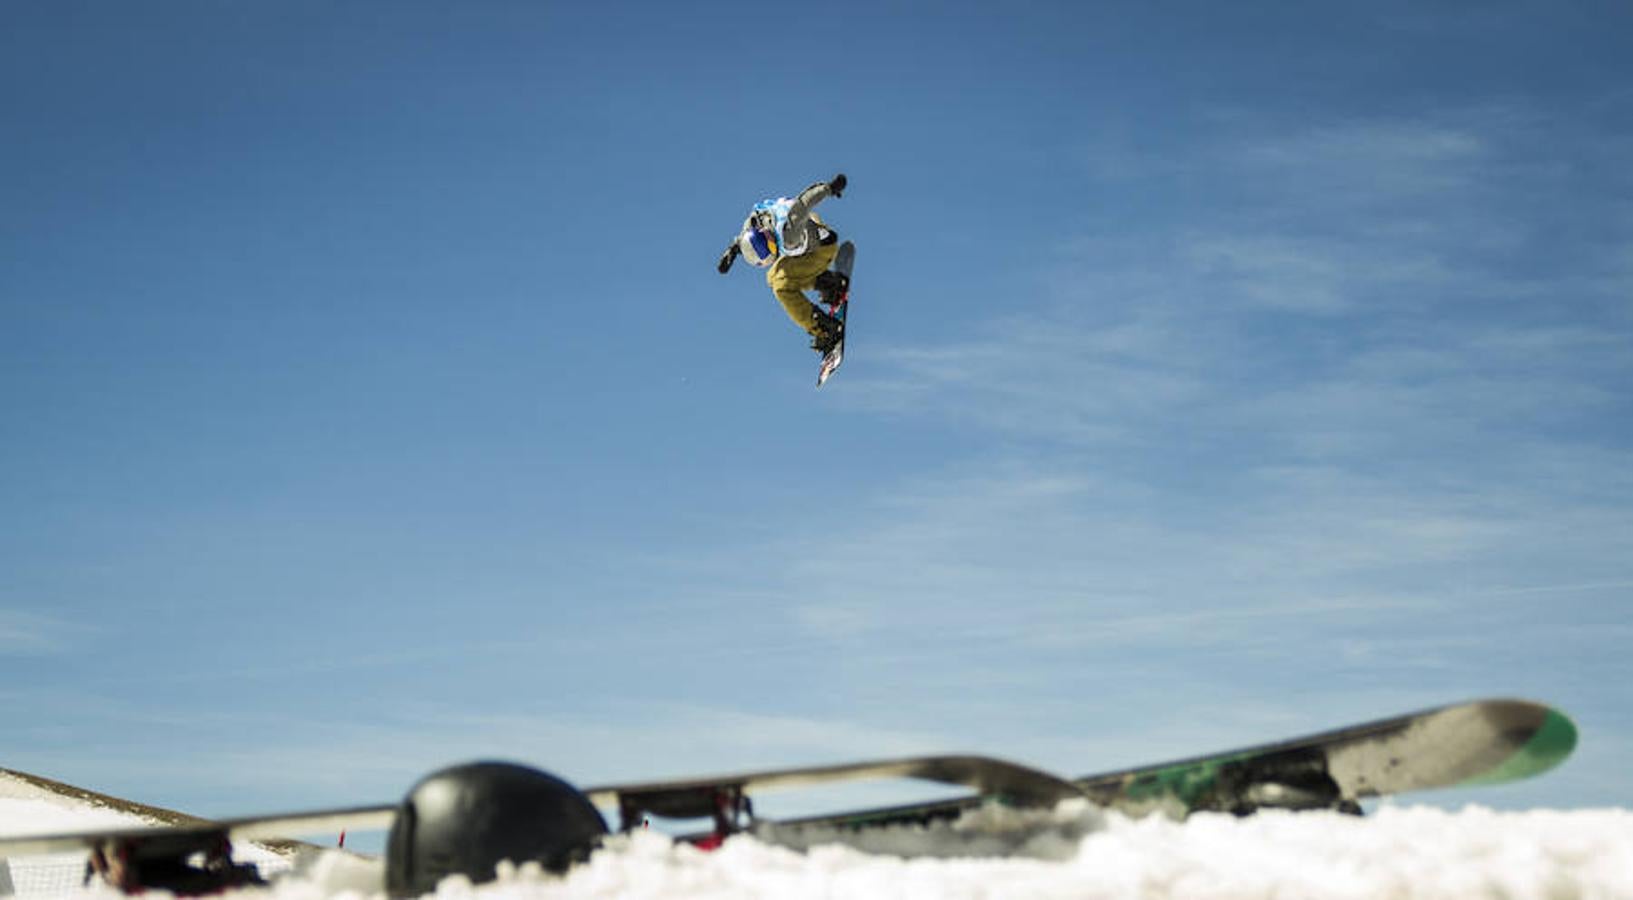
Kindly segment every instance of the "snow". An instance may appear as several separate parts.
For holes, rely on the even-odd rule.
[[[1181,823],[1160,816],[1137,819],[1068,804],[1051,814],[1018,819],[1013,811],[987,810],[948,826],[866,833],[861,847],[819,843],[802,852],[745,835],[708,854],[649,830],[613,838],[585,864],[564,876],[547,875],[533,865],[505,868],[498,882],[474,886],[459,877],[442,882],[436,897],[529,900],[549,898],[899,898],[1318,898],[1633,898],[1633,811],[1621,809],[1503,812],[1472,806],[1454,812],[1426,806],[1386,805],[1365,818],[1328,813],[1265,812],[1245,818],[1200,813]],[[328,850],[308,857],[267,889],[231,892],[244,900],[360,900],[381,895],[382,867],[379,861]],[[49,819],[52,828],[107,824],[42,808],[41,801],[0,798],[0,833],[34,832]],[[77,896],[117,896],[105,887]]]
[[[0,771],[0,837],[50,834],[84,830],[155,825],[155,821],[130,813],[69,798]],[[0,896],[13,893],[20,897],[47,897],[67,894],[76,897],[93,896],[92,892],[79,890],[86,860],[83,853],[45,855],[11,860],[0,859]],[[267,870],[288,869],[288,862],[281,856],[251,845],[235,848],[234,857],[241,861],[255,862]]]
[[[74,801],[0,771],[0,837],[102,827],[115,827],[152,824],[147,820],[114,810]]]

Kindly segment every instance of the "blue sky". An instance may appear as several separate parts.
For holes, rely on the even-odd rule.
[[[1633,15],[1622,3],[846,4],[784,7],[510,3],[58,3],[8,6],[0,42],[0,692],[6,765],[205,814],[392,799],[425,770],[474,757],[519,758],[584,783],[932,751],[984,751],[1077,774],[1259,742],[1479,695],[1521,695],[1560,704],[1584,729],[1576,759],[1533,784],[1419,800],[1518,807],[1632,804],[1633,663],[1633,222]],[[753,269],[719,277],[713,264],[749,205],[845,170],[852,186],[821,212],[859,247],[848,363],[817,393],[814,358]]]

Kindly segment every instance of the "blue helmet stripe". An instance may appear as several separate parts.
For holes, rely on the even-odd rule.
[[[774,241],[770,240],[767,232],[756,229],[751,233],[750,242],[756,253],[761,259],[767,259],[776,254]]]

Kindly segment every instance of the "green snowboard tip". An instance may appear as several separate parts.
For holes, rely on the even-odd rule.
[[[1542,722],[1530,738],[1502,763],[1482,774],[1462,782],[1463,786],[1487,785],[1516,781],[1542,774],[1563,762],[1574,750],[1578,737],[1577,728],[1567,716],[1556,710],[1548,709]]]

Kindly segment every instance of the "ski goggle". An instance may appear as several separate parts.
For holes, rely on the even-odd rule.
[[[756,227],[750,230],[749,242],[759,259],[770,259],[775,257],[779,251],[774,231]]]

